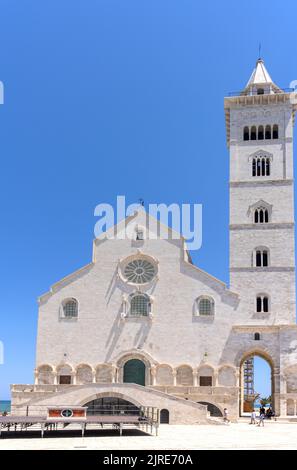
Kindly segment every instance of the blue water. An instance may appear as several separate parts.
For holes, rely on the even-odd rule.
[[[11,406],[11,402],[8,400],[0,400],[0,413],[4,412],[5,411],[10,412]]]

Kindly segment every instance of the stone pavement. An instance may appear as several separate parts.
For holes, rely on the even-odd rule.
[[[297,449],[297,423],[288,423],[266,422],[264,428],[252,425],[245,422],[221,426],[207,425],[161,425],[158,437],[138,434],[139,431],[127,430],[121,438],[116,431],[103,431],[101,435],[86,437],[46,437],[42,439],[38,437],[26,438],[0,439],[0,450],[7,449],[99,449],[104,450],[109,449],[113,450],[130,449],[172,450],[195,449]]]

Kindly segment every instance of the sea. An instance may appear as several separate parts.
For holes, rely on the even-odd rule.
[[[0,413],[3,413],[5,411],[10,412],[11,406],[11,401],[9,400],[0,400]]]

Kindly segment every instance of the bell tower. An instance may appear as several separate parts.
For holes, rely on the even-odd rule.
[[[278,87],[271,79],[262,59],[258,59],[256,65],[246,86],[241,92],[230,94],[224,101],[226,123],[227,141],[230,153],[230,288],[240,295],[239,316],[241,322],[252,324],[295,324],[295,258],[294,235],[294,192],[293,169],[293,128],[296,109],[296,94]]]

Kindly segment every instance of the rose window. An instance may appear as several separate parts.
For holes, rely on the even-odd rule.
[[[129,262],[125,267],[123,271],[124,276],[128,282],[138,284],[142,284],[150,282],[156,274],[156,268],[152,263],[145,259],[136,259]]]

